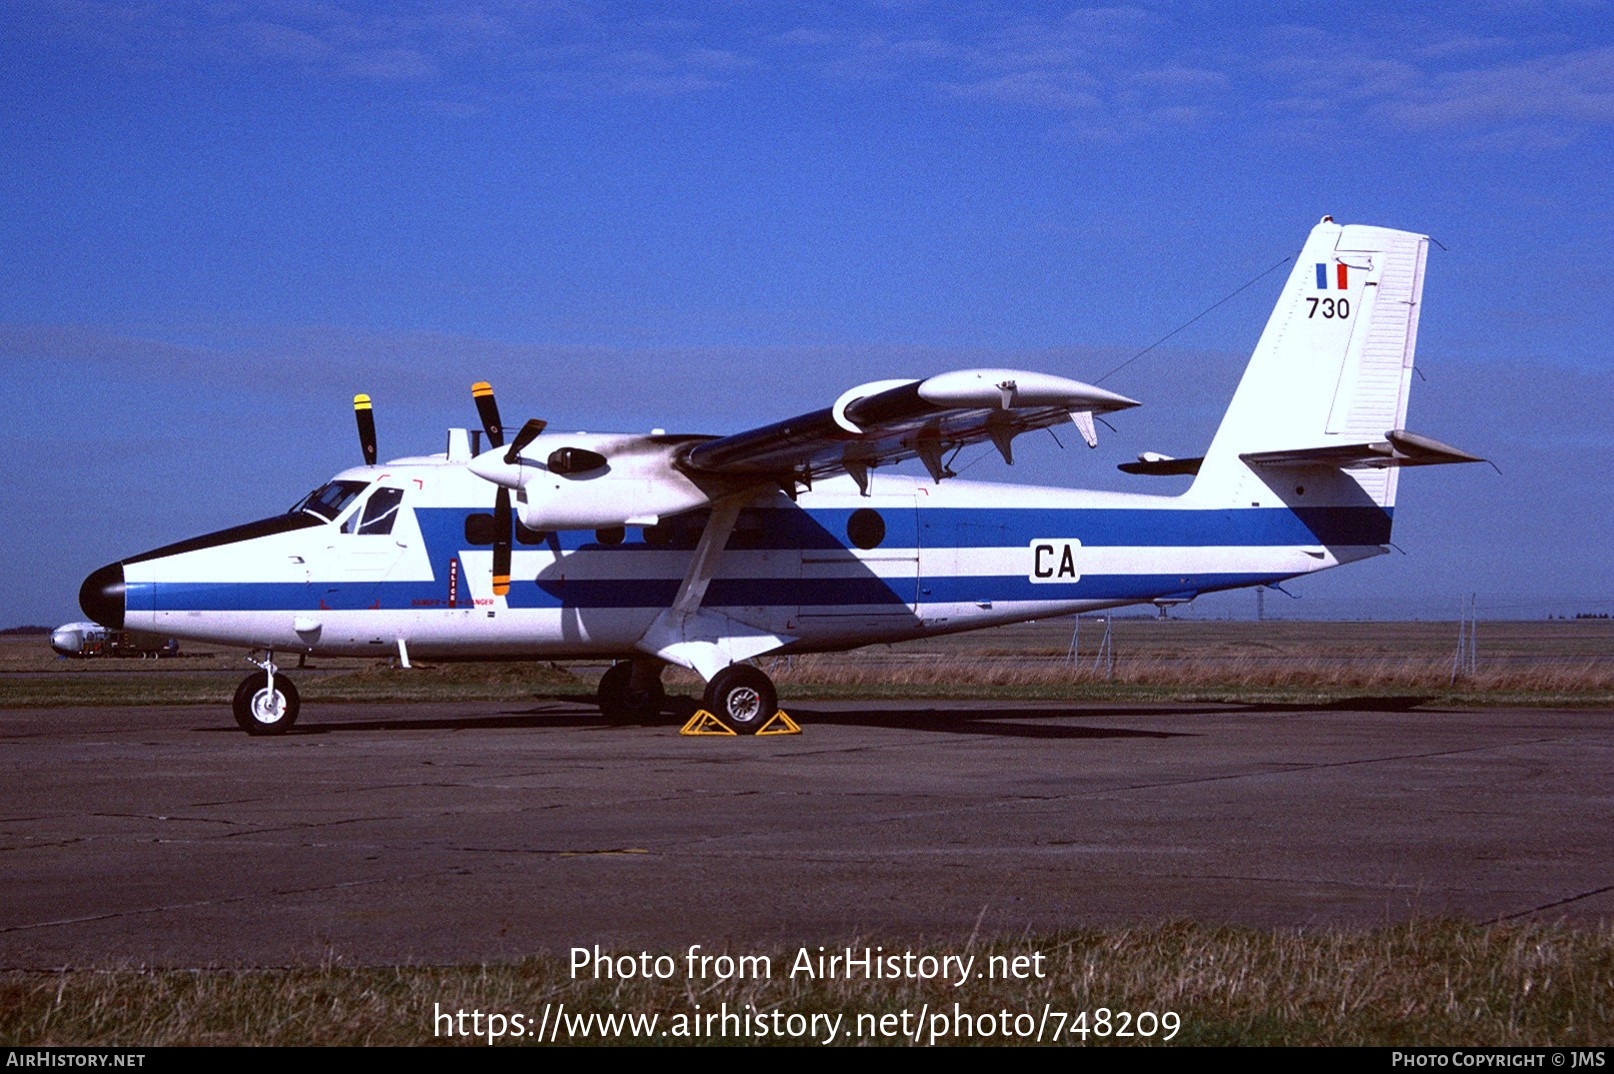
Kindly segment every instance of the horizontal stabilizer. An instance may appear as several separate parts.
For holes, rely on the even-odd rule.
[[[1140,453],[1137,461],[1117,465],[1120,470],[1127,473],[1155,476],[1197,475],[1204,460],[1203,456],[1187,458],[1175,458],[1151,452]]]
[[[1251,465],[1273,467],[1334,466],[1343,469],[1364,469],[1476,462],[1485,460],[1430,438],[1402,430],[1392,430],[1385,434],[1386,440],[1291,450],[1244,453],[1239,457]]]

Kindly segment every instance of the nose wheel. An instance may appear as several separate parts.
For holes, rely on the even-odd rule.
[[[248,675],[238,687],[234,695],[233,710],[237,724],[251,736],[282,735],[294,725],[300,710],[300,699],[296,687],[288,677],[264,670]]]

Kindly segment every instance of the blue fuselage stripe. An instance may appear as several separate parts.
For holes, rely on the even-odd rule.
[[[349,586],[312,586],[292,583],[226,584],[176,583],[129,583],[129,608],[171,612],[220,610],[287,611],[448,608],[439,585],[421,582],[388,582]],[[1034,583],[1028,578],[1001,575],[925,578],[918,604],[974,603],[997,601],[1139,600],[1179,593],[1186,595],[1277,580],[1279,574],[1239,572],[1191,575],[1125,574],[1088,576],[1072,582]],[[713,580],[703,604],[708,607],[895,608],[912,606],[916,596],[914,579],[888,582],[871,576],[855,579],[754,578]],[[505,604],[511,609],[608,608],[666,608],[676,596],[679,579],[617,580],[578,580],[555,584],[513,579]]]
[[[1384,544],[1390,537],[1391,511],[1377,507],[1349,507],[1237,509],[965,508],[881,509],[886,528],[885,546],[911,548],[974,548],[1020,546],[1051,536],[1072,537],[1089,547],[1284,546],[1322,544],[1359,545]],[[847,525],[854,509],[793,509],[765,508],[744,511],[729,549],[828,551],[848,546]],[[652,538],[665,534],[669,544],[647,539],[645,530],[631,528],[623,545],[604,546],[588,531],[563,531],[549,536],[543,546],[559,552],[612,548],[617,551],[695,547],[704,513],[696,513],[681,522],[651,531]],[[429,549],[463,548],[466,510],[432,509],[416,512]]]
[[[1119,601],[1204,592],[1277,580],[1287,573],[1220,572],[1191,575],[1151,573],[1086,574],[1078,580],[1033,582],[1027,575],[973,574],[961,558],[958,574],[917,573],[919,565],[948,550],[1029,549],[1033,541],[1065,538],[1086,548],[1123,547],[1174,549],[1214,546],[1378,545],[1388,541],[1391,515],[1384,509],[1338,507],[1294,510],[882,508],[886,531],[882,548],[920,549],[920,556],[906,572],[886,566],[887,578],[858,572],[845,535],[852,509],[760,509],[745,512],[728,550],[838,552],[847,557],[830,577],[803,577],[801,571],[773,577],[713,579],[703,604],[714,607],[884,608],[985,601]],[[125,589],[130,611],[287,610],[293,611],[448,608],[448,562],[465,554],[465,509],[429,509],[416,511],[434,577],[420,580],[215,583],[167,579],[159,568],[155,582],[130,579]],[[545,536],[546,547],[560,557],[537,578],[513,578],[506,606],[513,608],[666,608],[674,600],[684,572],[683,556],[661,566],[658,574],[624,579],[577,577],[586,573],[624,573],[597,569],[617,557],[692,548],[700,529],[700,516],[656,531],[630,530],[624,543],[604,546],[589,532],[569,531]],[[469,608],[471,587],[460,577],[456,606]]]

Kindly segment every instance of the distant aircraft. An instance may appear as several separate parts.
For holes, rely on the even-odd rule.
[[[137,657],[164,657],[178,655],[178,639],[144,636],[121,630],[110,630],[100,624],[91,622],[72,622],[57,628],[52,632],[50,642],[52,649],[60,655],[77,658],[104,656]]]
[[[1187,492],[1168,496],[985,484],[956,480],[950,464],[963,446],[988,441],[1010,462],[1016,435],[1068,422],[1096,446],[1095,417],[1138,405],[1117,393],[1053,375],[1005,369],[955,371],[917,380],[882,380],[850,389],[823,410],[725,436],[560,434],[531,419],[507,445],[491,387],[473,386],[483,430],[450,429],[446,453],[377,463],[369,397],[355,399],[366,465],[342,471],[283,515],[134,555],[92,572],[79,592],[84,612],[103,625],[247,648],[258,667],[236,690],[234,716],[249,734],[281,734],[298,718],[299,693],[274,662],[277,653],[392,656],[397,659],[611,658],[597,695],[607,715],[644,717],[662,710],[664,665],[691,667],[705,679],[704,706],[734,728],[752,732],[774,716],[778,697],[769,676],[747,661],[765,654],[830,651],[1137,603],[1188,601],[1203,593],[1272,583],[1387,552],[1400,467],[1480,460],[1404,428],[1427,249],[1425,236],[1375,227],[1338,225],[1328,217],[1312,230],[1206,455],[1188,460],[1148,454],[1121,468],[1137,474],[1194,474]],[[922,461],[930,480],[874,471],[912,457]]]
[[[56,628],[51,634],[50,643],[53,650],[62,656],[79,657],[95,655],[104,649],[110,632],[100,624],[88,622],[72,622]]]

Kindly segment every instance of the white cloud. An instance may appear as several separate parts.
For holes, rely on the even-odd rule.
[[[1001,103],[1069,110],[1098,108],[1103,100],[1096,91],[1100,85],[1099,80],[1077,70],[1024,71],[969,83],[947,83],[947,89],[957,96],[995,101]]]
[[[35,0],[38,31],[91,46],[106,64],[166,68],[190,75],[205,71],[224,78],[239,69],[362,83],[434,82],[449,79],[481,87],[484,99],[536,83],[574,95],[683,93],[715,87],[758,63],[727,42],[703,39],[703,26],[691,19],[632,19],[608,5],[477,2],[399,5],[377,11],[338,3],[286,2],[219,4],[196,1],[134,7],[104,0]]]
[[[1272,85],[1271,109],[1296,117],[1308,117],[1314,134],[1349,129],[1446,138],[1449,147],[1483,151],[1551,150],[1571,145],[1590,131],[1614,123],[1614,47],[1551,52],[1525,58],[1514,56],[1474,64],[1475,52],[1504,50],[1494,39],[1467,49],[1400,48],[1395,42],[1363,40],[1335,41],[1327,52],[1317,49],[1315,35],[1291,32],[1263,71]],[[1515,41],[1513,52],[1525,46]]]
[[[1535,58],[1527,61],[1432,75],[1413,88],[1386,101],[1386,111],[1393,119],[1410,127],[1440,127],[1529,120],[1549,120],[1581,125],[1602,125],[1614,121],[1614,48],[1601,48]]]
[[[193,0],[137,7],[105,0],[22,0],[31,33],[69,38],[114,65],[156,66],[226,78],[273,73],[362,85],[418,88],[417,107],[443,116],[518,104],[535,93],[561,99],[695,94],[791,78],[830,78],[872,94],[905,84],[945,105],[1046,110],[1051,128],[1130,138],[1245,117],[1232,136],[1329,136],[1366,128],[1406,136],[1449,134],[1453,146],[1506,150],[1563,146],[1614,121],[1614,47],[1575,39],[1565,25],[1592,26],[1608,6],[1598,0],[1573,20],[1563,7],[1480,6],[1470,14],[1398,14],[1372,19],[1322,11],[1311,24],[1264,21],[1260,12],[1216,18],[1168,6],[1112,5],[1046,15],[1034,7],[958,8],[926,4],[829,8],[687,5],[676,18],[644,17],[589,0],[525,3],[497,0],[401,4],[381,9],[316,0],[218,4]]]

